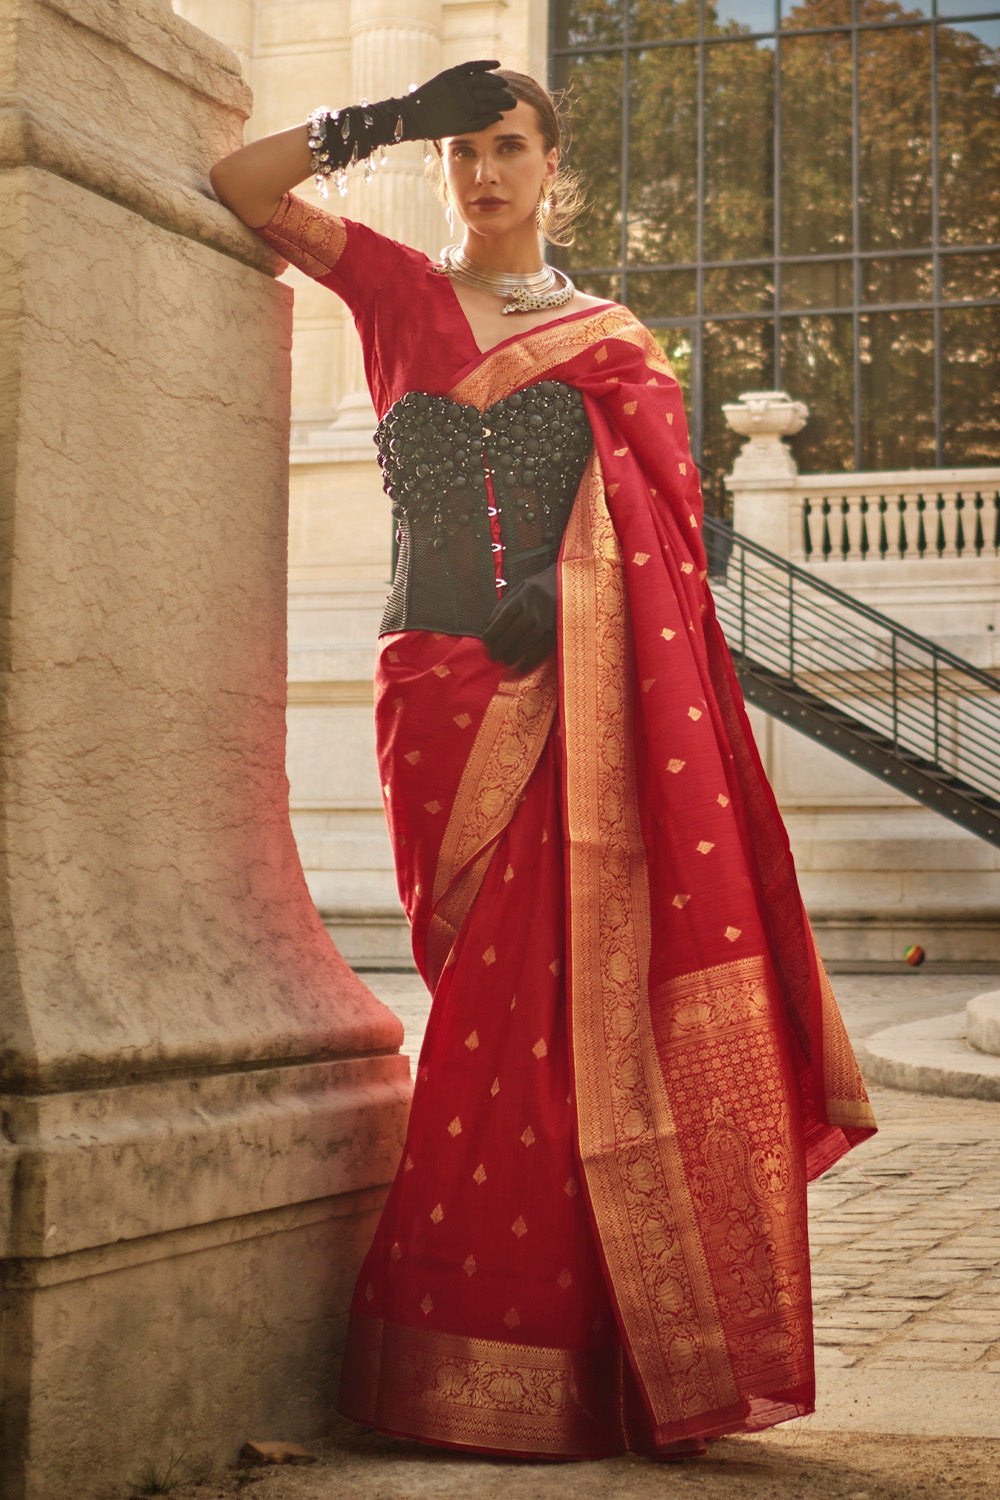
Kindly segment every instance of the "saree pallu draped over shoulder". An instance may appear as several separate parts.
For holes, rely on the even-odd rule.
[[[559,651],[524,678],[490,661],[479,640],[413,632],[382,638],[376,711],[383,790],[418,965],[434,995],[403,1161],[356,1289],[341,1389],[341,1410],[386,1431],[490,1451],[580,1458],[766,1426],[813,1410],[814,1384],[805,1184],[875,1128],[862,1083],[805,918],[783,827],[760,764],[707,587],[698,491],[677,384],[655,340],[626,310],[611,305],[508,341],[472,367],[449,394],[482,410],[525,385],[557,379],[582,391],[595,442],[561,547]]]

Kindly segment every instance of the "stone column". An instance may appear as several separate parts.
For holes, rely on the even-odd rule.
[[[291,299],[265,247],[208,197],[207,167],[237,142],[251,103],[233,55],[154,0],[0,0],[5,49],[0,64],[0,240],[4,269],[0,310],[0,519],[3,529],[2,764],[0,1178],[2,1500],[85,1500],[176,1459],[207,1470],[232,1460],[246,1436],[309,1438],[327,1421],[350,1286],[399,1151],[409,1092],[399,1024],[343,965],[310,903],[289,828],[284,757],[287,460]]]
[[[359,962],[409,966],[412,962],[408,929],[399,903],[374,753],[372,713],[374,646],[390,582],[391,520],[372,441],[376,418],[366,385],[357,330],[335,296],[296,277],[298,359],[292,462],[290,732],[294,825],[314,898],[344,951]],[[315,102],[346,103],[396,96],[441,70],[441,0],[349,0],[349,76],[320,93]],[[331,183],[329,207],[395,238],[436,254],[448,235],[442,207],[435,200],[423,159],[422,142],[393,145],[366,183],[361,167],[351,169],[346,198]],[[315,410],[313,391],[327,387],[317,356],[321,340],[337,405],[324,414]]]
[[[733,529],[794,563],[805,561],[802,507],[797,494],[798,471],[791,453],[782,439],[801,430],[808,417],[808,407],[780,391],[742,393],[736,402],[722,406],[729,427],[749,439],[739,453],[727,484],[733,496]]]

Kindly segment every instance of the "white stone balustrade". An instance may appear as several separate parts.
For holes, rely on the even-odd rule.
[[[801,474],[784,439],[803,428],[808,408],[781,391],[745,393],[723,407],[728,424],[747,439],[726,482],[733,499],[733,529],[785,559],[810,570],[909,627],[929,635],[983,668],[1000,664],[997,636],[1000,626],[1000,467]]]
[[[1000,670],[1000,562],[997,555],[1000,468],[800,474],[784,439],[801,429],[806,409],[781,392],[751,392],[723,408],[730,426],[747,439],[727,482],[733,499],[734,530],[987,670]],[[757,710],[750,710],[765,764],[788,827],[804,895],[824,955],[835,963],[900,962],[907,943],[919,942],[935,960],[991,960],[1000,956],[997,915],[1000,904],[1000,852],[912,801],[846,760]],[[857,645],[856,674],[869,703],[888,687],[877,638]],[[960,766],[959,742],[976,726],[970,706],[954,724],[955,743],[926,747]],[[752,617],[756,652],[766,660],[778,650],[764,618]],[[842,687],[817,673],[812,686],[840,692]],[[720,578],[715,585],[721,605],[727,585]],[[796,639],[799,659],[808,643]]]
[[[806,556],[809,563],[884,561],[943,561],[1000,556],[1000,469],[924,470],[799,476],[795,503],[801,506]]]

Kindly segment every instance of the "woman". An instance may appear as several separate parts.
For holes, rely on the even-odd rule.
[[[340,1395],[344,1413],[390,1433],[496,1453],[581,1458],[632,1450],[666,1458],[697,1450],[709,1436],[758,1428],[812,1411],[814,1393],[805,1183],[874,1129],[863,1086],[807,927],[784,832],[760,766],[706,584],[698,486],[677,384],[656,342],[624,308],[585,296],[542,265],[537,226],[556,221],[568,197],[551,99],[533,80],[476,62],[449,70],[405,99],[345,110],[243,148],[213,170],[218,196],[279,251],[345,299],[355,315],[379,422],[379,454],[398,525],[399,560],[382,630],[376,684],[378,754],[399,879],[419,969],[434,995],[402,1163],[356,1288]],[[438,143],[448,200],[464,236],[440,263],[294,199],[288,190],[313,172],[324,178],[390,140],[424,136]]]

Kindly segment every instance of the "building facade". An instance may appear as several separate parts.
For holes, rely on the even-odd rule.
[[[1000,12],[987,0],[934,0],[910,9],[883,0],[463,0],[321,0],[293,5],[272,0],[174,0],[186,17],[236,47],[256,96],[247,139],[292,125],[316,105],[389,96],[463,58],[495,56],[569,91],[573,116],[572,161],[586,176],[594,207],[564,261],[584,288],[627,301],[663,344],[687,392],[695,452],[712,480],[729,471],[740,443],[720,410],[743,390],[783,388],[809,405],[810,419],[792,443],[801,470],[890,470],[901,494],[907,470],[1000,463],[995,406],[1000,345],[1000,93],[997,83]],[[374,422],[352,321],[335,297],[292,269],[295,303],[290,471],[289,767],[293,824],[313,897],[346,957],[361,965],[407,964],[410,948],[397,901],[373,750],[371,682],[375,637],[390,577],[390,525],[371,439]],[[754,723],[790,832],[822,947],[833,960],[892,961],[909,941],[921,940],[933,957],[999,958],[1000,865],[996,852],[761,714]],[[1000,615],[995,533],[962,560],[928,557],[921,573],[881,561],[851,582],[876,606],[916,614],[945,641],[991,666]],[[434,255],[449,234],[418,146],[400,146],[367,185],[356,170],[340,209]]]

